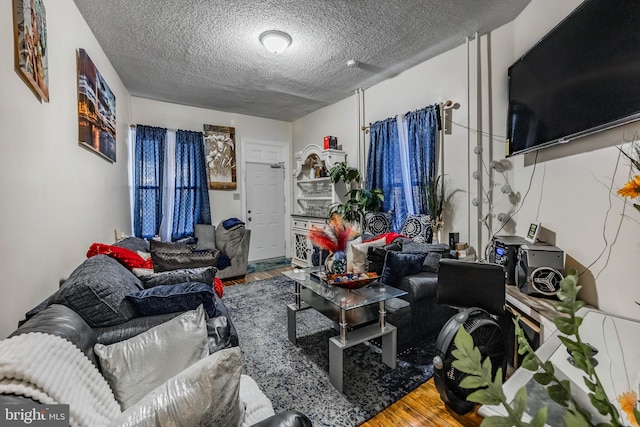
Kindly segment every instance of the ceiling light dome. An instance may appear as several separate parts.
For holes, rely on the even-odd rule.
[[[259,38],[264,47],[271,52],[278,54],[282,52],[291,44],[292,40],[289,34],[281,31],[275,30],[270,30],[262,33]]]

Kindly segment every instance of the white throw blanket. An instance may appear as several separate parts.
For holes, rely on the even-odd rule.
[[[58,336],[37,332],[24,334],[0,341],[0,394],[15,394],[29,397],[44,404],[69,404],[71,426],[88,427],[98,427],[108,425],[110,421],[119,415],[121,411],[109,385],[97,369],[80,349],[70,342]]]

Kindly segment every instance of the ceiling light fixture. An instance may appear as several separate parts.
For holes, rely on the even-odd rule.
[[[292,40],[290,35],[284,32],[276,30],[271,30],[263,32],[260,36],[259,39],[265,48],[271,52],[278,54],[282,52],[291,44]]]

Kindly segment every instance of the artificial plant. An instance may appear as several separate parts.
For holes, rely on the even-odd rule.
[[[336,203],[331,206],[330,214],[337,213],[346,221],[356,224],[363,224],[366,212],[378,212],[382,207],[384,199],[382,190],[377,188],[369,190],[361,188],[361,175],[358,169],[351,167],[345,162],[338,162],[328,171],[333,184],[343,181],[349,190],[345,195],[348,199],[343,203]]]
[[[553,304],[554,308],[563,315],[554,320],[555,325],[563,335],[558,338],[571,354],[577,367],[585,373],[583,379],[589,390],[589,399],[594,408],[602,415],[608,417],[609,422],[594,424],[591,413],[580,405],[572,396],[570,382],[556,378],[553,364],[549,361],[542,361],[531,347],[519,325],[518,318],[514,319],[518,344],[518,353],[525,356],[521,367],[535,372],[533,379],[546,388],[550,398],[567,409],[563,417],[563,423],[565,427],[609,426],[616,427],[625,425],[616,407],[608,397],[604,389],[591,361],[592,348],[581,340],[579,329],[583,319],[575,314],[584,306],[584,302],[577,299],[577,295],[581,287],[577,285],[578,279],[577,273],[573,270],[560,282],[561,288],[557,295],[560,301]],[[451,354],[457,359],[453,363],[453,367],[469,375],[461,381],[460,386],[469,389],[476,389],[466,399],[471,402],[490,405],[502,405],[507,412],[507,416],[489,416],[484,419],[481,426],[488,427],[527,427],[544,427],[547,417],[547,407],[540,408],[529,423],[522,420],[526,408],[527,396],[525,387],[520,388],[516,393],[512,404],[510,406],[502,388],[502,373],[500,368],[493,378],[491,362],[488,357],[483,360],[479,350],[474,345],[471,335],[461,326],[454,339],[455,349]],[[640,414],[634,405],[628,406],[622,401],[628,399],[627,392],[619,398],[631,425],[638,425]],[[637,398],[636,392],[630,392],[634,403]]]
[[[432,219],[432,226],[435,230],[439,230],[442,227],[444,219],[444,212],[445,202],[447,201],[446,188],[442,174],[433,179],[427,180],[426,185],[427,206],[428,212]]]

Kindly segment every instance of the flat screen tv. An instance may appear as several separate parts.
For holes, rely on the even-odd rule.
[[[640,118],[640,0],[588,0],[583,3],[511,66],[508,70],[508,103],[507,136],[508,156],[527,152],[558,143],[564,143],[582,136],[626,123]]]

